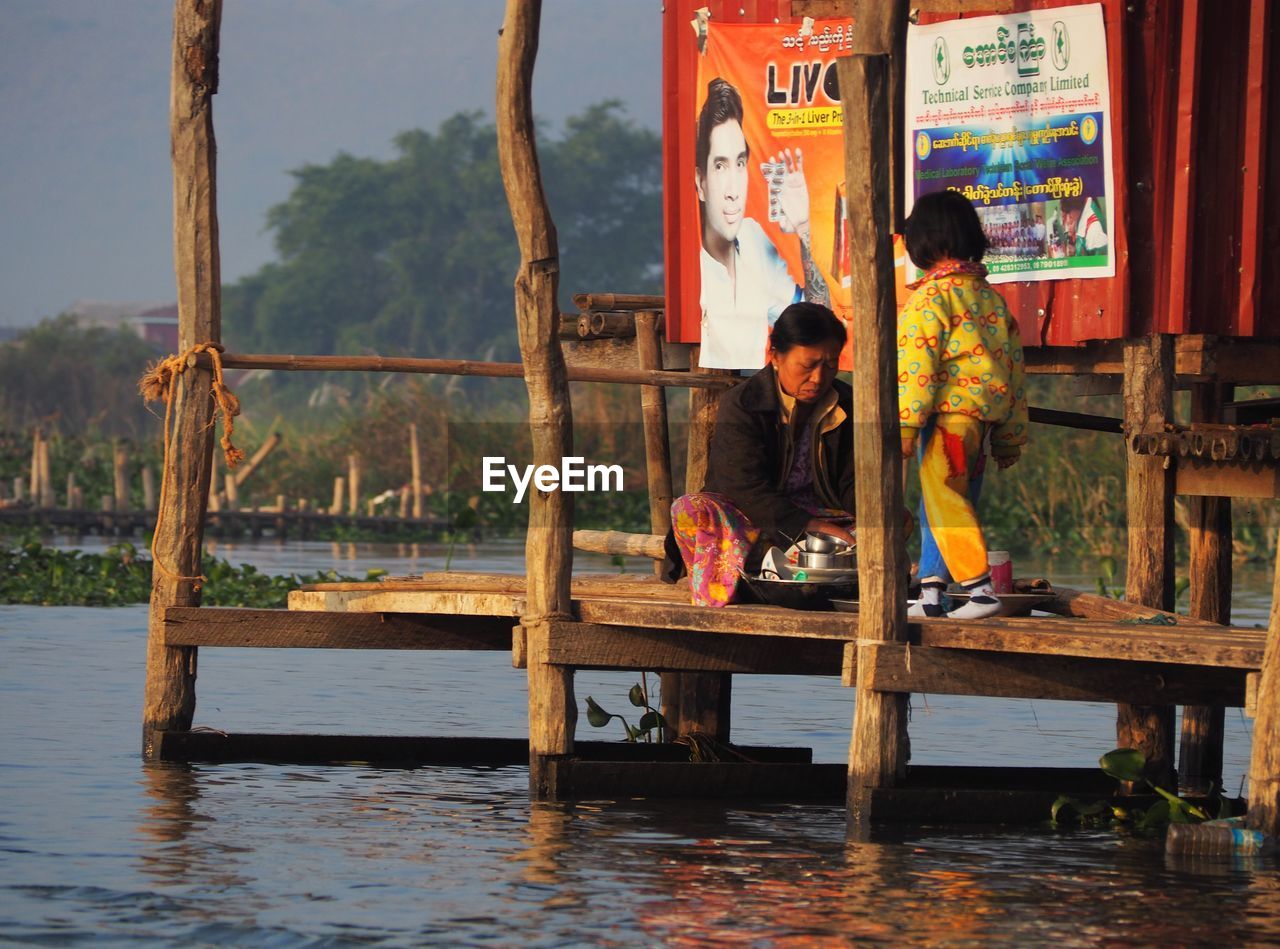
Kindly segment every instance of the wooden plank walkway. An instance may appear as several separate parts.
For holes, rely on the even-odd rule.
[[[418,578],[310,585],[290,594],[288,610],[169,607],[165,612],[165,646],[509,651],[516,669],[536,663],[571,674],[580,669],[714,674],[839,675],[847,686],[858,682],[879,692],[943,694],[1157,705],[1246,705],[1248,685],[1262,665],[1266,631],[1222,626],[1064,589],[1047,606],[1060,615],[958,621],[942,618],[910,623],[908,643],[858,641],[858,616],[839,612],[803,612],[755,604],[713,609],[689,605],[687,585],[665,585],[648,576],[582,575],[572,580],[572,618],[546,622],[535,637],[519,624],[526,605],[524,576],[446,572]],[[838,798],[844,765],[683,763],[586,755],[538,756],[540,781],[547,796],[560,799],[642,793],[648,796],[786,796],[799,785],[822,797]],[[1053,796],[1049,788],[1003,789],[1004,769],[921,769],[912,765],[906,785],[876,791],[872,810],[888,819],[919,818],[945,803],[970,802],[973,819],[990,819],[993,794],[1022,819],[1041,820]],[[229,760],[270,754],[286,760],[303,753],[345,759],[409,755],[445,763],[459,754],[452,739],[428,739],[403,747],[368,738],[311,736],[296,744],[246,734],[211,738],[166,732],[164,756],[182,760]],[[1136,621],[1163,618],[1161,626]],[[503,761],[515,756],[504,744]]]

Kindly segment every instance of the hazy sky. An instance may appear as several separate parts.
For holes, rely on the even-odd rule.
[[[168,137],[168,93],[173,3],[168,0],[0,0],[0,325],[26,325],[62,311],[79,299],[171,302],[175,297],[171,243],[171,174]],[[326,162],[339,152],[387,158],[394,134],[410,128],[432,128],[460,109],[493,112],[497,33],[502,21],[503,0],[224,0],[219,94],[214,99],[223,282],[231,282],[275,257],[264,223],[266,210],[289,195],[292,168]],[[660,122],[661,0],[545,0],[534,97],[536,115],[556,123],[603,98],[621,98],[637,123],[657,130]]]

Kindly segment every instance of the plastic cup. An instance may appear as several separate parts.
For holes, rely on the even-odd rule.
[[[993,550],[988,552],[988,561],[991,580],[996,594],[1011,594],[1013,590],[1013,571],[1010,552],[1002,550]]]

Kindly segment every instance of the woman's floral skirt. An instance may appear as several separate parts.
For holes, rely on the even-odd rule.
[[[680,496],[672,505],[673,534],[690,578],[691,599],[694,605],[721,607],[734,602],[742,577],[742,570],[749,554],[761,533],[728,497],[714,493],[702,493]]]

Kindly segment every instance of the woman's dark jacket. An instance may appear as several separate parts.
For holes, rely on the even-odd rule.
[[[813,515],[785,495],[787,438],[782,421],[775,371],[769,365],[722,396],[710,450],[704,491],[727,495],[760,531],[796,541]],[[833,381],[838,407],[844,411],[844,422],[821,436],[821,448],[815,443],[812,458],[821,462],[814,474],[814,489],[823,505],[854,513],[854,466],[851,387],[839,380]]]
[[[788,442],[782,419],[775,372],[769,365],[721,396],[703,491],[721,494],[731,499],[770,543],[797,540],[813,515],[786,496],[785,485],[789,471]],[[854,465],[851,387],[837,379],[832,383],[844,418],[840,425],[820,436],[821,446],[814,444],[811,457],[817,464],[813,487],[822,504],[854,514]],[[674,580],[683,567],[673,536],[668,534],[664,574]]]

